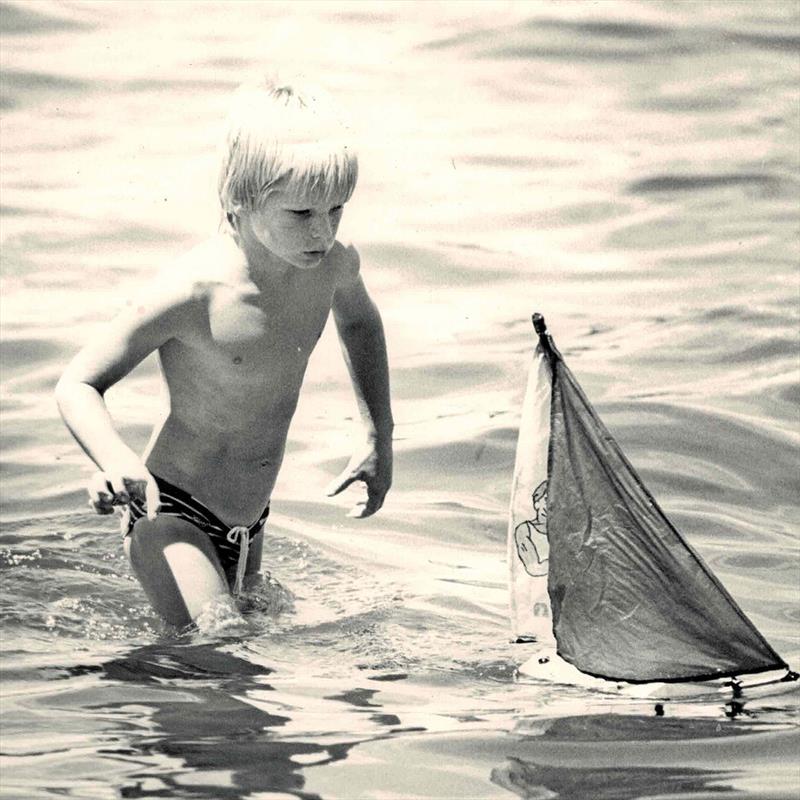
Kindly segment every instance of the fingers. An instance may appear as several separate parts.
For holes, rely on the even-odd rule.
[[[132,478],[117,474],[113,475],[105,472],[96,472],[90,479],[87,488],[90,505],[96,513],[105,515],[113,513],[115,507],[128,504],[133,497],[146,505],[148,519],[154,519],[160,507],[160,494],[156,483],[150,472],[145,472],[146,478]]]
[[[366,501],[362,501],[358,503],[348,512],[347,516],[348,518],[361,519],[371,516],[379,510],[380,506],[372,506],[368,500]]]
[[[160,498],[160,494],[155,480],[151,475],[146,483],[145,492],[145,500],[147,512],[147,516],[149,520],[154,520],[161,505]]]
[[[350,511],[347,515],[350,518],[362,519],[373,515],[382,507],[387,490],[381,490],[374,487],[367,483],[367,498],[357,503]]]
[[[329,484],[325,491],[326,495],[330,497],[334,496],[340,493],[355,482],[363,479],[363,474],[360,472],[352,472],[346,470],[342,473]]]
[[[122,478],[126,492],[129,497],[128,503],[130,499],[135,499],[143,503],[146,507],[147,515],[148,519],[153,520],[160,506],[160,496],[157,485],[150,474],[146,472],[147,478]]]
[[[335,479],[328,486],[325,493],[329,496],[335,496],[356,482],[362,482],[366,485],[367,493],[366,499],[359,501],[346,515],[351,518],[364,518],[374,515],[382,506],[390,485],[362,463],[358,468],[354,469],[349,466]]]
[[[104,472],[96,472],[90,479],[87,489],[90,505],[96,513],[104,515],[113,513],[115,505],[128,501],[126,493],[121,499]]]

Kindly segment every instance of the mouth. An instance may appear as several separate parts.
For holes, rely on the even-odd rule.
[[[308,251],[304,251],[305,255],[312,258],[320,258],[324,257],[327,251],[325,250],[312,250]]]

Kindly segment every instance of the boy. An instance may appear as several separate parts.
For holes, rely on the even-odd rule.
[[[125,549],[133,569],[156,611],[172,624],[185,625],[238,592],[244,576],[259,572],[264,524],[308,359],[332,310],[366,432],[366,443],[328,490],[332,496],[358,480],[367,484],[367,499],[350,513],[363,518],[378,511],[390,486],[392,471],[392,421],[386,351],[381,318],[360,277],[358,251],[335,240],[340,219],[357,181],[357,160],[331,107],[310,91],[266,81],[238,89],[228,120],[218,187],[225,229],[174,263],[75,357],[59,381],[55,394],[62,417],[82,448],[100,469],[88,483],[90,503],[98,514],[111,514],[116,505],[127,505]],[[170,401],[168,415],[156,425],[142,459],[117,435],[103,400],[104,393],[152,352],[157,350]]]

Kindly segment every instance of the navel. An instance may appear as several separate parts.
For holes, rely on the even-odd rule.
[[[237,365],[241,364],[243,360],[241,356],[238,355],[233,357],[233,363]]]

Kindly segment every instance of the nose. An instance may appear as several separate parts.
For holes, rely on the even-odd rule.
[[[316,214],[312,216],[311,227],[311,233],[313,238],[328,243],[332,237],[332,227],[327,214]]]

